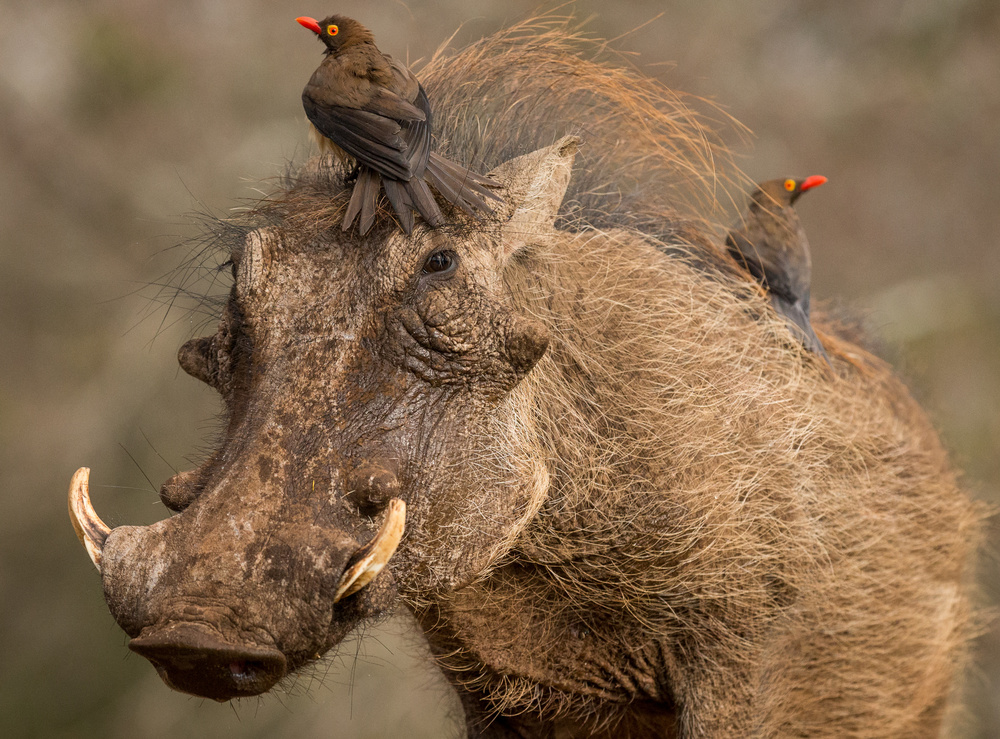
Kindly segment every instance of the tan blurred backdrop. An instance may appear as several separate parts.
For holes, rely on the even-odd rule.
[[[221,216],[255,194],[254,187],[309,151],[299,91],[320,59],[321,46],[293,18],[341,11],[371,26],[383,50],[412,62],[426,57],[459,26],[459,42],[475,39],[532,12],[537,1],[429,0],[289,4],[255,0],[97,1],[0,0],[0,659],[0,734],[21,737],[311,737],[456,736],[460,727],[455,700],[423,657],[423,647],[402,616],[373,628],[281,693],[228,706],[168,691],[145,661],[131,654],[103,603],[98,577],[73,535],[65,510],[65,491],[73,469],[91,465],[94,503],[110,524],[154,522],[165,515],[154,489],[176,469],[186,469],[211,441],[218,405],[212,392],[177,370],[175,349],[206,326],[206,315],[152,305],[156,281],[183,261],[187,247],[171,248],[198,233],[190,213],[204,209]],[[751,145],[735,142],[750,177],[825,174],[831,182],[798,207],[814,250],[814,297],[862,307],[887,343],[889,355],[935,419],[976,496],[1000,504],[1000,5],[996,0],[668,1],[578,3],[574,10],[596,34],[613,39],[663,14],[617,42],[649,72],[675,88],[713,99],[755,132]],[[976,645],[977,667],[969,677],[969,737],[1000,737],[1000,629],[994,624]],[[984,598],[1000,601],[997,559],[983,559]]]

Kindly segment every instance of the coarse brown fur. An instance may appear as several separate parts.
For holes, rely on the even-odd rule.
[[[361,240],[338,232],[349,193],[329,160],[314,160],[254,211],[246,230],[229,228],[237,281],[217,336],[185,344],[181,366],[222,391],[230,414],[220,450],[196,473],[165,486],[165,497],[184,512],[153,527],[114,529],[104,550],[104,588],[113,614],[154,662],[179,644],[189,661],[203,643],[215,650],[251,649],[296,668],[338,643],[347,628],[400,602],[412,609],[465,705],[470,736],[909,737],[939,737],[953,680],[963,667],[973,618],[969,590],[980,512],[965,496],[929,421],[891,371],[817,314],[835,371],[797,345],[761,293],[718,246],[719,228],[704,214],[718,196],[725,153],[681,99],[555,19],[520,25],[454,55],[437,55],[420,75],[437,106],[442,150],[465,166],[489,168],[508,186],[512,219],[475,224],[452,212],[451,230],[404,239],[382,227]],[[365,507],[390,491],[408,503],[407,534],[383,574],[350,600],[334,605],[326,591],[377,522]],[[418,270],[427,253],[444,243],[461,257],[458,276],[434,282]],[[197,679],[182,689],[223,698],[240,693]],[[576,141],[559,137],[576,132],[584,141],[563,198]],[[357,468],[386,490],[350,483]],[[524,205],[541,188],[541,207]]]
[[[429,610],[447,633],[461,623],[445,663],[501,713],[556,714],[599,725],[622,717],[601,704],[659,700],[699,706],[683,736],[936,736],[950,677],[962,662],[968,610],[963,583],[977,516],[957,488],[945,454],[903,386],[888,373],[831,382],[819,361],[762,367],[759,353],[787,353],[781,321],[749,319],[729,287],[708,281],[623,234],[616,239],[577,236],[544,251],[525,266],[536,280],[525,301],[552,330],[550,348],[528,385],[540,446],[553,451],[555,468],[547,499],[524,533],[484,580]],[[690,665],[667,663],[670,686],[632,676],[623,692],[574,684],[570,661],[589,649],[588,660],[648,664],[664,653],[700,656]],[[539,689],[538,680],[502,678],[481,664],[482,654],[510,650],[509,662],[540,662],[577,690]],[[743,708],[761,725],[738,722]]]

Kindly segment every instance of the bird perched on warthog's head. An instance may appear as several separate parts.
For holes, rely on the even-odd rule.
[[[405,233],[413,231],[413,210],[417,210],[430,227],[440,227],[446,222],[428,184],[450,203],[471,215],[492,212],[486,199],[498,197],[489,191],[498,184],[431,152],[432,114],[427,95],[414,75],[404,65],[379,51],[369,30],[353,19],[335,14],[321,21],[302,16],[296,21],[316,33],[326,47],[326,56],[303,90],[302,99],[308,117],[318,135],[319,142],[344,158],[352,159],[357,163],[356,184],[342,227],[346,231],[360,215],[360,234],[367,233],[374,222],[380,182]]]

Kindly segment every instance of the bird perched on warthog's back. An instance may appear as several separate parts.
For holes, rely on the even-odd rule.
[[[379,51],[369,30],[349,17],[334,15],[320,21],[304,16],[295,20],[316,33],[326,46],[326,56],[303,90],[303,104],[322,148],[328,148],[342,160],[353,159],[357,165],[357,180],[342,225],[346,232],[360,213],[360,232],[367,233],[374,221],[380,181],[405,233],[412,232],[414,208],[432,228],[442,226],[445,219],[427,183],[448,201],[471,215],[492,212],[485,198],[499,198],[488,189],[498,184],[430,151],[432,116],[429,100],[415,76],[405,66]]]
[[[792,331],[807,349],[829,360],[822,344],[811,327],[810,312],[811,259],[806,235],[793,205],[802,193],[826,182],[826,177],[816,175],[801,179],[777,179],[759,183],[749,198],[747,210],[729,232],[725,243],[731,256],[751,273],[766,289],[774,309],[787,320]]]

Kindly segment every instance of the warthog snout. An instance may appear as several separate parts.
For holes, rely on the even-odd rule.
[[[129,643],[129,648],[149,660],[165,683],[176,690],[221,701],[264,693],[274,686],[286,673],[286,659],[280,651],[272,647],[258,647],[230,644],[206,627],[196,624],[182,624],[139,636]]]
[[[70,516],[78,536],[103,579],[109,610],[132,638],[129,648],[149,660],[167,685],[179,691],[221,701],[265,693],[290,671],[315,658],[341,639],[356,621],[379,613],[395,595],[391,579],[373,583],[394,555],[405,530],[406,504],[399,498],[380,499],[381,494],[399,489],[392,474],[366,473],[356,487],[375,499],[370,508],[381,508],[376,532],[352,532],[334,520],[318,525],[314,508],[293,500],[273,509],[269,518],[258,514],[267,492],[234,513],[225,494],[256,494],[241,476],[230,487],[180,506],[184,512],[153,525],[109,528],[98,516],[89,498],[89,469],[82,468],[74,475],[69,492]],[[164,486],[166,490],[192,488],[179,474]],[[198,542],[193,557],[183,549],[188,542]],[[327,509],[327,516],[336,517],[340,509]]]

